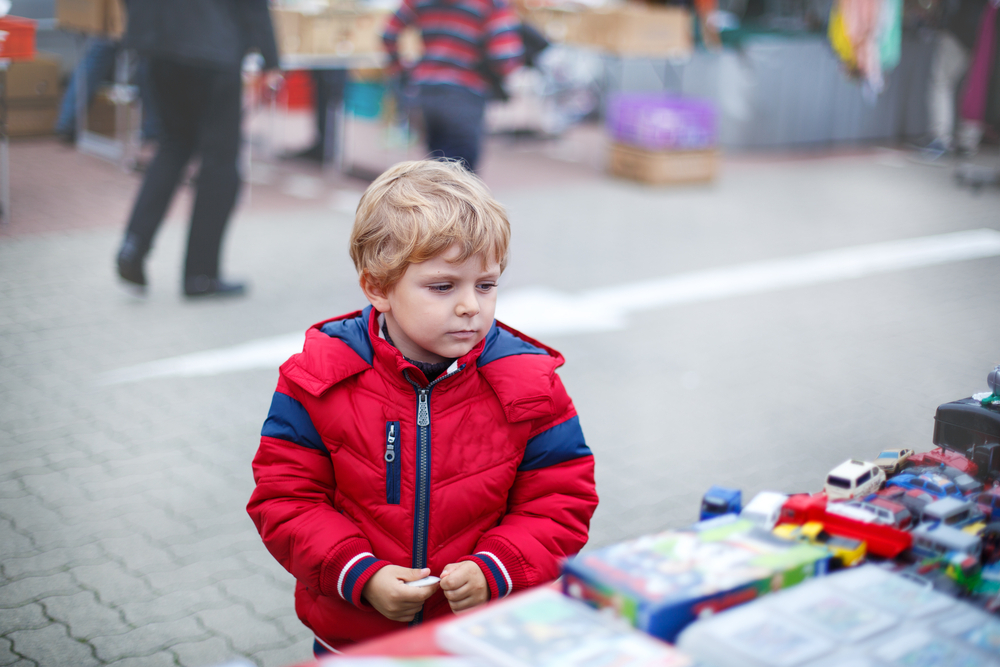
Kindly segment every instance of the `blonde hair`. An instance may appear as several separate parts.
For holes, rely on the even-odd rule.
[[[367,280],[383,290],[388,290],[401,279],[409,264],[427,261],[457,244],[461,252],[454,262],[459,263],[480,254],[485,264],[492,261],[498,264],[502,272],[507,263],[510,228],[504,209],[492,196],[482,181],[455,160],[422,160],[397,163],[381,175],[367,188],[359,203],[350,240],[350,255],[362,280]]]

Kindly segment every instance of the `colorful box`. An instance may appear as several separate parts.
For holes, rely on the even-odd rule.
[[[622,621],[601,613],[550,588],[536,588],[496,602],[443,623],[436,630],[437,645],[448,652],[480,658],[497,667],[695,667],[693,660],[672,647],[632,628]]]
[[[609,136],[613,141],[649,150],[698,150],[716,147],[717,141],[717,129],[715,108],[711,101],[660,93],[619,93],[612,96],[607,105],[605,127]]]
[[[671,530],[606,547],[568,560],[563,568],[563,588],[565,593],[600,608],[610,608],[636,627],[672,643],[680,631],[697,618],[715,613],[826,573],[831,553],[826,548],[785,540],[731,515],[698,523],[685,530]]]

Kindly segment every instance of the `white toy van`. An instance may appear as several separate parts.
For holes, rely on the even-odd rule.
[[[755,496],[743,509],[740,513],[740,518],[748,520],[767,531],[772,530],[778,521],[782,507],[789,497],[785,494],[768,491],[762,491]]]
[[[850,459],[834,468],[828,475],[825,485],[824,490],[831,501],[861,498],[876,492],[884,485],[886,478],[884,471],[874,463]]]

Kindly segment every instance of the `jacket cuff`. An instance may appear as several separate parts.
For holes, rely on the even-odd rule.
[[[502,542],[495,540],[490,540],[486,543],[481,544],[478,551],[473,555],[460,558],[459,561],[469,560],[475,562],[483,572],[490,590],[490,599],[499,599],[505,597],[515,590],[526,588],[528,584],[517,555]]]
[[[343,545],[327,559],[322,568],[320,586],[322,594],[330,596],[337,596],[358,607],[362,607],[361,593],[366,583],[379,569],[392,563],[377,558],[369,551],[370,545],[364,539],[353,539]]]

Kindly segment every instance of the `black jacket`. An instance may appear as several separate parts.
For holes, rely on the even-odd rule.
[[[278,55],[267,0],[126,0],[128,18],[125,45],[147,55],[186,62],[197,65],[222,68],[239,67],[245,54],[253,49],[259,51],[264,59],[264,69],[278,68]]]

